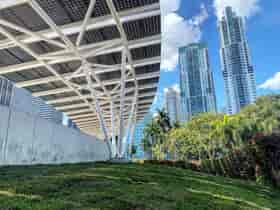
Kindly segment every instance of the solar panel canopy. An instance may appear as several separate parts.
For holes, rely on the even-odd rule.
[[[161,47],[161,21],[159,0],[11,0],[0,0],[0,75],[5,77],[14,82],[16,86],[28,89],[35,96],[40,97],[47,103],[68,115],[78,126],[82,130],[87,133],[109,138],[111,134],[124,136],[128,129],[139,120],[148,112],[156,94],[159,79]]]

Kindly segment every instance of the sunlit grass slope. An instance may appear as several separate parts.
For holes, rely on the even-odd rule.
[[[195,173],[191,171],[163,166],[128,164],[99,164],[81,164],[54,166],[7,167],[0,168],[0,209],[19,210],[97,210],[105,209],[116,210],[195,210],[231,210],[244,209],[248,210],[267,209],[280,210],[280,192],[268,187],[259,186],[251,182],[235,180],[219,177],[210,176],[205,174]]]

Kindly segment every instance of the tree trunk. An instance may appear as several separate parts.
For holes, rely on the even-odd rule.
[[[275,187],[280,187],[280,171],[277,171],[273,166],[272,169],[272,173],[271,171],[274,181],[275,185],[277,186]]]
[[[256,163],[255,168],[255,177],[257,181],[262,175],[261,165],[258,163]]]
[[[224,176],[228,175],[227,174],[223,164],[222,159],[219,158],[218,161],[221,168]]]
[[[162,158],[162,144],[160,142],[160,147],[159,151],[160,149],[159,156],[159,160],[163,160],[165,158]]]
[[[211,171],[215,171],[214,159],[213,158],[211,152],[207,150],[207,151],[209,158],[211,166]]]
[[[232,172],[235,176],[235,170],[232,166],[232,164],[234,164],[231,159],[230,157],[230,153],[226,155],[227,166],[228,172],[229,174],[227,175],[231,175]]]

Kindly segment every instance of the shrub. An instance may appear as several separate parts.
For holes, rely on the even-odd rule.
[[[148,164],[161,165],[173,167],[188,169],[196,170],[197,171],[199,170],[197,165],[193,163],[184,161],[180,161],[164,160],[144,160],[144,164]]]
[[[244,148],[243,151],[237,150],[231,152],[226,156],[222,158],[218,159],[214,159],[213,161],[207,160],[202,160],[200,167],[200,172],[210,173],[214,175],[218,175],[225,176],[233,178],[239,178],[249,180],[255,180],[254,171],[254,164],[253,157],[250,152],[248,148]]]

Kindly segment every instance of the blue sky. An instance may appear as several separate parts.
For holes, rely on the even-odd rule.
[[[276,0],[182,0],[161,0],[163,13],[163,57],[159,90],[155,103],[153,108],[161,106],[163,102],[163,94],[164,88],[172,86],[178,86],[179,82],[179,72],[176,58],[177,56],[176,52],[179,46],[186,45],[192,42],[202,41],[207,43],[209,48],[210,62],[214,75],[217,99],[219,109],[222,109],[225,105],[224,85],[220,69],[219,46],[219,35],[217,29],[217,14],[221,13],[222,9],[225,5],[229,5],[233,6],[237,13],[246,19],[247,36],[252,58],[252,62],[254,66],[257,86],[259,87],[257,91],[258,95],[273,93],[280,93],[280,15],[279,11],[280,5],[280,1]]]

